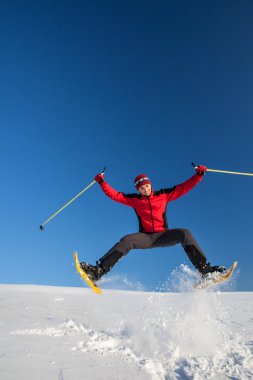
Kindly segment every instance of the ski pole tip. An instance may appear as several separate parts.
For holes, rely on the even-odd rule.
[[[44,230],[44,226],[42,225],[40,225],[40,230]]]

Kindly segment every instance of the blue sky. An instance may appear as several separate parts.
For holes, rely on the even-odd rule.
[[[252,2],[224,1],[136,1],[35,1],[2,1],[0,7],[0,82],[1,198],[0,282],[76,286],[82,285],[73,266],[72,253],[78,249],[80,259],[93,262],[100,257],[121,237],[138,230],[138,222],[133,210],[108,200],[97,184],[46,225],[45,230],[41,233],[39,225],[92,181],[95,175],[107,164],[106,180],[116,189],[127,193],[134,191],[133,180],[138,173],[148,173],[155,189],[175,185],[189,178],[194,172],[191,161],[216,169],[253,172],[252,159],[253,39]],[[221,174],[208,173],[200,185],[187,195],[168,205],[167,215],[170,227],[185,227],[191,230],[212,264],[230,265],[234,260],[238,260],[239,275],[236,285],[236,290],[253,290],[251,267],[253,263],[251,242],[252,230],[252,200],[253,178]],[[181,246],[156,250],[133,251],[113,269],[113,273],[142,283],[147,290],[152,290],[183,262],[189,263]]]

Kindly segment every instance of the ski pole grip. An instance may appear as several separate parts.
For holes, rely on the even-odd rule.
[[[197,166],[198,165],[195,165],[192,161],[192,165],[196,170]]]

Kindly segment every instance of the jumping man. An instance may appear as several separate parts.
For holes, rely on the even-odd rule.
[[[206,276],[208,273],[217,272],[222,273],[227,269],[221,266],[212,266],[207,262],[207,258],[190,231],[184,228],[169,229],[167,223],[166,212],[167,204],[172,201],[177,199],[190,191],[202,180],[207,168],[200,164],[196,169],[196,174],[184,182],[171,188],[165,188],[157,191],[153,190],[149,177],[145,174],[141,174],[136,177],[134,183],[138,193],[130,194],[125,194],[114,189],[106,182],[102,173],[96,175],[95,180],[100,186],[104,193],[113,200],[133,208],[139,220],[139,232],[125,236],[118,242],[102,257],[97,261],[95,266],[84,262],[80,264],[82,268],[93,282],[97,282],[104,275],[110,271],[117,262],[125,256],[132,249],[142,249],[162,247],[169,247],[180,243],[194,267],[199,271],[202,276]]]

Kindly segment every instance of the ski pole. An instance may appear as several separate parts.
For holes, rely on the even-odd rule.
[[[211,169],[207,169],[207,172],[211,172],[222,173],[227,174],[240,175],[249,176],[253,176],[253,173],[240,172],[228,171],[223,170]],[[195,168],[196,169],[197,167],[193,162],[192,164]]]
[[[80,196],[93,185],[97,182],[95,180],[92,182],[85,188],[68,202],[57,211],[45,221],[40,225],[40,229],[43,230],[44,230],[44,226],[58,214],[62,211],[74,201]],[[104,174],[106,169],[106,166],[105,166],[101,174]]]

